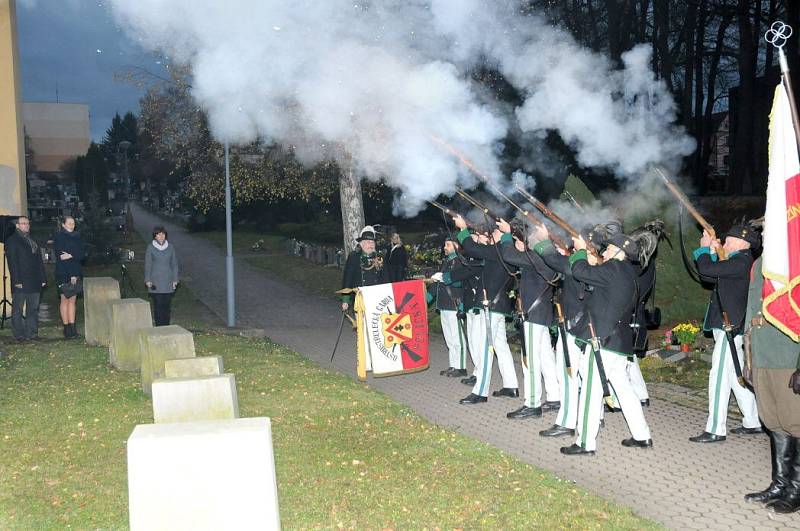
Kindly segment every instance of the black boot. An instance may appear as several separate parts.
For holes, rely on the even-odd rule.
[[[784,514],[792,513],[800,510],[800,451],[798,451],[798,438],[791,437],[794,450],[790,463],[790,467],[787,484],[780,496],[780,497],[768,503],[767,507],[775,513]]]
[[[71,338],[75,339],[80,337],[75,323],[71,323],[70,325],[71,329]]]
[[[744,497],[745,501],[753,503],[767,503],[779,498],[789,482],[789,474],[791,470],[791,463],[795,450],[794,438],[782,432],[776,432],[770,431],[769,434],[771,450],[772,472],[770,485],[763,491],[746,494]]]
[[[63,332],[64,338],[69,339],[71,336],[70,325],[68,324],[64,324],[63,327]]]

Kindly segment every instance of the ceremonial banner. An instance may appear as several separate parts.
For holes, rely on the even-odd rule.
[[[769,175],[763,240],[764,244],[762,264],[764,283],[762,294],[764,315],[768,321],[796,341],[800,341],[800,164],[797,140],[793,127],[789,102],[782,83],[776,88],[770,120],[769,159]]]
[[[359,288],[355,302],[357,329],[358,361],[357,372],[360,380],[366,380],[366,371],[372,371],[375,376],[387,376],[423,370],[429,366],[429,354],[427,308],[424,283],[421,279]]]

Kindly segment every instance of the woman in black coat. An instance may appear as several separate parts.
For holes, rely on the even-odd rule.
[[[387,253],[387,258],[386,262],[389,282],[397,282],[405,280],[408,257],[399,234],[393,233],[391,239],[392,246]]]
[[[78,337],[75,323],[77,295],[82,291],[82,270],[81,261],[84,257],[84,245],[80,236],[75,230],[75,221],[73,217],[67,215],[63,220],[61,229],[54,237],[55,260],[56,264],[55,269],[56,284],[60,295],[60,313],[64,328],[64,336],[69,339]]]

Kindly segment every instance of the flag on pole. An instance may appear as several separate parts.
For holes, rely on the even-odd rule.
[[[358,377],[362,380],[366,379],[366,371],[372,371],[375,376],[387,376],[423,370],[429,366],[429,354],[427,308],[424,283],[421,279],[359,288],[354,307],[357,315]]]
[[[783,85],[779,84],[776,88],[770,120],[769,157],[769,171],[763,240],[762,269],[764,280],[762,295],[763,314],[769,322],[796,341],[800,341],[800,160],[798,156],[798,143],[793,126],[789,101]]]

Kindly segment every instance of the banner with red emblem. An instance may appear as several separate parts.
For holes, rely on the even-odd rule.
[[[768,321],[796,341],[800,340],[800,160],[798,156],[798,140],[793,127],[789,101],[783,85],[777,85],[770,121],[769,157],[769,171],[763,241],[762,266],[764,281],[762,294],[764,314]]]
[[[367,371],[372,371],[375,376],[387,376],[423,370],[429,366],[429,352],[427,310],[424,282],[420,280],[406,281],[359,288],[355,303],[358,351],[358,364],[357,371],[359,379],[365,380]]]

